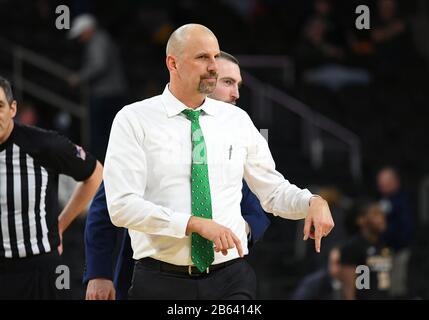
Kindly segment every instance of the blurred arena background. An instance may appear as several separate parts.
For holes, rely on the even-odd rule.
[[[258,128],[268,130],[269,144],[279,171],[298,186],[310,186],[311,191],[322,194],[330,204],[336,226],[331,236],[322,242],[322,254],[315,255],[312,242],[302,242],[302,222],[288,221],[270,216],[271,224],[264,238],[253,247],[248,258],[255,269],[259,280],[259,299],[284,299],[297,298],[297,292],[305,277],[326,267],[329,251],[347,242],[357,230],[352,209],[357,200],[366,195],[380,202],[382,209],[396,204],[391,195],[383,192],[379,172],[385,165],[393,166],[401,179],[396,191],[405,197],[400,199],[401,222],[386,220],[402,239],[393,242],[393,265],[389,294],[391,298],[429,299],[429,241],[429,188],[428,145],[429,95],[428,85],[429,41],[429,4],[423,0],[398,1],[390,0],[367,1],[283,0],[213,0],[153,1],[123,0],[118,2],[66,0],[0,0],[0,74],[12,80],[18,104],[18,119],[25,123],[57,130],[92,150],[88,115],[91,84],[70,86],[70,76],[82,67],[83,45],[69,39],[67,30],[58,30],[55,26],[57,5],[68,5],[72,17],[82,13],[91,13],[98,19],[99,25],[109,33],[119,50],[126,77],[126,102],[133,102],[161,93],[168,79],[165,63],[165,46],[170,33],[180,25],[191,22],[204,24],[216,33],[222,50],[235,55],[240,61],[244,81],[238,106],[246,110]],[[70,268],[73,279],[69,298],[83,299],[85,289],[81,282],[84,265],[83,231],[85,220],[84,216],[73,223],[64,240],[64,261]],[[370,13],[370,30],[357,30],[355,8],[361,4],[369,5]],[[74,182],[63,180],[60,186],[62,200],[66,198]],[[408,231],[399,230],[406,225]]]

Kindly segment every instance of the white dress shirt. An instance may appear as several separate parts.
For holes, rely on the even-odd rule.
[[[187,107],[170,92],[167,85],[162,95],[157,96],[125,106],[116,116],[113,123],[104,168],[104,179],[107,202],[110,216],[113,223],[118,226],[128,228],[134,253],[132,258],[137,259],[148,257],[177,265],[192,265],[191,256],[191,237],[185,234],[188,221],[191,216],[191,158],[192,154],[191,131],[191,123],[182,112]],[[198,110],[202,110],[199,122],[205,139],[212,205],[212,216],[214,221],[231,229],[242,242],[244,253],[248,254],[245,224],[240,208],[242,183],[243,177],[260,201],[264,210],[287,219],[305,219],[309,206],[309,200],[313,195],[306,189],[301,189],[289,183],[275,168],[275,164],[266,141],[256,128],[247,113],[241,109],[230,104],[207,98]],[[238,257],[237,249],[231,249],[226,257],[219,253],[215,253],[214,265]]]

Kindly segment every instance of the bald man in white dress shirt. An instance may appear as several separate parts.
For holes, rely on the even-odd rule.
[[[334,225],[326,200],[290,183],[277,171],[267,143],[255,127],[245,111],[206,97],[215,90],[217,79],[217,59],[221,53],[215,34],[202,25],[188,24],[179,28],[171,35],[167,45],[166,62],[170,75],[170,81],[162,94],[124,107],[117,115],[113,123],[105,164],[104,179],[109,213],[114,224],[129,229],[136,264],[129,296],[135,299],[253,299],[256,295],[256,277],[251,267],[242,257],[248,253],[245,223],[240,211],[241,190],[243,177],[260,201],[265,211],[289,219],[305,219],[304,240],[315,239],[315,250],[320,251],[321,238],[328,235]],[[203,172],[199,178],[196,167]],[[200,192],[203,196],[199,200],[196,194]]]

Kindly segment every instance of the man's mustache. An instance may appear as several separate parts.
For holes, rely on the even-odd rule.
[[[202,76],[201,75],[201,80],[206,79],[216,79],[218,78],[218,74],[215,72],[211,73],[209,73]]]

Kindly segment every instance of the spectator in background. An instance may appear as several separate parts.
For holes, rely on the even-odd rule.
[[[379,172],[377,176],[377,181],[378,189],[381,195],[380,205],[386,216],[387,224],[387,228],[383,236],[387,245],[397,251],[398,251],[409,246],[412,240],[413,218],[410,201],[407,195],[401,188],[401,181],[397,170],[392,167],[384,167]]]
[[[335,12],[333,5],[331,0],[315,0],[313,8],[313,17],[317,17],[323,19],[326,24],[326,38],[330,43],[334,44],[339,47],[345,47],[344,28],[338,18],[339,15]]]
[[[345,65],[346,53],[344,47],[336,43],[328,38],[328,32],[329,28],[327,19],[317,16],[310,19],[304,28],[302,39],[296,50],[296,60],[299,68],[302,72],[302,80],[307,84],[312,84],[327,88],[332,91],[336,91],[349,84],[367,84],[370,80],[367,72],[363,70],[348,67]]]
[[[404,297],[408,294],[407,283],[408,265],[410,253],[409,248],[413,239],[414,223],[414,217],[410,200],[406,192],[402,190],[400,177],[398,171],[392,167],[384,167],[379,172],[377,176],[377,181],[378,189],[381,195],[380,205],[386,216],[387,224],[387,228],[383,236],[385,243],[394,250],[392,277],[391,295],[395,297]]]
[[[341,249],[341,275],[343,282],[343,295],[345,299],[369,300],[388,299],[391,285],[392,256],[390,248],[383,244],[382,235],[386,228],[386,221],[384,213],[376,202],[369,200],[362,200],[357,203],[354,213],[355,217],[355,221],[359,229],[359,234],[348,241]],[[360,290],[356,288],[356,269],[360,264],[368,267],[370,272],[369,277],[369,288]]]
[[[319,67],[328,63],[343,63],[345,56],[345,42],[343,30],[340,22],[336,19],[331,1],[327,0],[315,0],[313,4],[312,12],[304,25],[302,37],[298,48],[296,57],[304,70],[310,68]]]
[[[306,276],[301,282],[291,298],[294,300],[338,300],[342,298],[341,293],[341,289],[342,285],[341,280],[340,251],[338,247],[334,247],[330,252],[327,266],[322,268],[315,272]]]
[[[413,50],[413,45],[408,32],[408,27],[406,22],[399,14],[397,8],[397,2],[394,0],[379,0],[377,3],[377,14],[371,36],[373,42],[375,46],[376,54],[376,68],[378,75],[385,79],[391,78],[393,76],[399,76],[404,65],[408,61],[410,57],[408,52]]]
[[[90,132],[91,138],[90,147],[92,151],[98,159],[104,160],[105,153],[107,146],[110,129],[114,117],[125,103],[126,82],[118,49],[108,34],[97,26],[96,18],[89,14],[83,14],[76,17],[73,22],[69,35],[71,39],[77,38],[80,43],[85,44],[85,53],[83,67],[77,74],[72,75],[69,79],[69,84],[72,86],[88,83],[90,92],[89,112],[90,118]]]
[[[327,40],[328,25],[325,19],[316,16],[309,19],[304,28],[302,39],[297,49],[296,57],[301,66],[304,70],[317,67],[329,63],[336,63],[341,62],[344,57],[344,52],[342,48]]]

